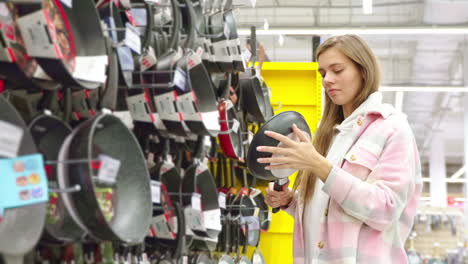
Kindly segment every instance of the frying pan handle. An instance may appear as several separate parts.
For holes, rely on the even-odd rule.
[[[276,180],[274,184],[274,190],[280,192],[281,192],[284,185],[288,185],[289,184],[289,180],[284,182],[280,180]],[[280,209],[280,207],[276,207],[278,208],[273,208],[272,211],[273,213],[277,213]]]
[[[254,26],[252,26],[251,29],[250,43],[251,51],[251,60],[252,66],[253,68],[256,61],[257,57],[257,49],[256,32],[256,27]]]

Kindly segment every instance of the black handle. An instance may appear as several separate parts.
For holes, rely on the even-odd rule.
[[[282,191],[282,185],[279,185],[276,181],[274,184],[274,190],[277,191]],[[280,209],[278,206],[277,208],[273,208],[272,211],[273,213],[277,213]]]

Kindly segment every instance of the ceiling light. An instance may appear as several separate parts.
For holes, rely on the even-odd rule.
[[[363,35],[425,35],[423,34],[432,35],[468,35],[468,27],[454,26],[424,26],[420,27],[355,27],[345,28],[347,27],[339,28],[326,28],[307,29],[277,28],[265,30],[257,30],[257,35],[334,35],[350,34]],[[250,29],[240,29],[238,31],[239,35],[250,35]]]
[[[373,13],[373,5],[372,0],[362,0],[363,13],[367,15]]]
[[[381,86],[378,91],[387,92],[460,92],[467,93],[468,91],[468,87],[460,86]]]
[[[268,31],[269,29],[269,24],[266,18],[264,19],[264,23],[263,27],[265,31]]]
[[[284,36],[283,35],[279,35],[278,38],[278,42],[280,46],[283,46],[284,44]]]

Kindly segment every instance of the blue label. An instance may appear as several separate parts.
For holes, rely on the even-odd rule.
[[[41,154],[35,154],[9,159],[0,159],[0,215],[3,215],[4,209],[24,206],[48,201],[48,190],[47,179],[43,164],[44,164],[43,158]]]

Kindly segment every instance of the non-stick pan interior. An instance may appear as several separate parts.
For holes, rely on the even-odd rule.
[[[95,184],[91,184],[89,166],[82,165],[74,170],[69,169],[70,180],[75,183],[82,184],[85,190],[73,195],[73,199],[75,206],[87,228],[98,238],[108,240],[118,240],[128,243],[137,243],[142,241],[149,227],[152,213],[152,208],[149,179],[149,173],[146,167],[145,159],[136,139],[124,124],[116,117],[109,115],[101,115],[90,121],[91,126],[84,124],[81,131],[72,142],[72,146],[79,144],[87,145],[84,153],[82,148],[70,148],[70,157],[77,158],[91,158],[96,159],[103,154],[120,161],[116,184],[112,191],[113,215],[111,220],[105,218],[94,194],[101,187]],[[83,175],[85,169],[89,172]],[[92,212],[93,208],[97,211]]]

